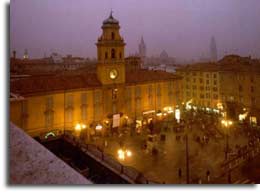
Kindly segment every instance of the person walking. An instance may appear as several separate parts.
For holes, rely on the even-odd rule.
[[[179,184],[181,184],[182,175],[182,171],[180,167],[178,170],[178,171]]]
[[[210,171],[208,169],[206,173],[207,180],[208,184],[210,181]]]

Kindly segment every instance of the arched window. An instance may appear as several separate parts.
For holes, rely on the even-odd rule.
[[[105,52],[105,59],[108,59],[108,54],[109,53]]]
[[[113,31],[111,34],[112,41],[113,40],[115,39],[115,35]]]
[[[112,49],[111,52],[111,58],[114,59],[115,59],[115,54],[116,56],[115,49]]]
[[[122,53],[120,51],[119,56],[120,60],[122,57]]]

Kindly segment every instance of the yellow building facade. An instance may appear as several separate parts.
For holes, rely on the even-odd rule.
[[[250,119],[250,116],[260,119],[260,66],[259,61],[252,59],[249,57],[242,57],[234,55],[230,55],[225,57],[216,63],[204,63],[189,65],[178,69],[176,73],[183,77],[182,84],[183,102],[185,103],[190,102],[190,105],[200,108],[204,108],[213,109],[226,112],[230,116],[237,120],[240,114],[247,114]]]
[[[181,77],[173,74],[159,71],[138,70],[130,72],[126,72],[125,67],[125,43],[119,32],[120,27],[118,21],[111,15],[103,22],[102,29],[103,31],[97,42],[97,52],[98,62],[96,66],[96,74],[91,74],[86,71],[69,75],[62,75],[33,76],[18,78],[11,80],[11,93],[14,97],[10,99],[10,121],[22,128],[29,134],[34,137],[44,137],[51,132],[57,135],[63,134],[64,130],[73,131],[78,124],[95,131],[96,126],[101,126],[108,129],[115,124],[115,116],[119,116],[119,127],[126,123],[132,123],[138,120],[143,120],[146,116],[153,117],[156,113],[174,109],[181,103]]]

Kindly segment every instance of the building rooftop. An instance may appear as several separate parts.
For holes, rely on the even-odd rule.
[[[23,95],[24,96],[28,96],[32,95],[36,93],[44,93],[56,91],[70,90],[84,88],[92,88],[99,87],[102,85],[101,84],[97,78],[96,74],[90,73],[85,73],[87,74],[59,75],[51,75],[33,76],[12,80],[10,82],[10,90],[15,94]]]
[[[179,71],[212,71],[231,72],[229,71],[236,72],[251,72],[260,73],[260,64],[259,60],[253,59],[250,58],[252,57],[242,57],[235,55],[230,55],[226,56],[217,62],[212,62],[198,63],[190,65],[186,65],[181,67],[176,70]]]
[[[142,69],[135,71],[131,71],[126,74],[126,83],[130,83],[129,84],[134,83],[138,83],[155,82],[164,81],[168,80],[172,80],[181,79],[181,77],[175,74],[166,72],[165,71],[157,70],[149,70]]]
[[[102,87],[102,86],[97,77],[96,73],[90,73],[86,70],[80,72],[78,71],[70,74],[69,72],[62,74],[55,75],[55,74],[24,77],[19,78],[11,79],[10,84],[10,91],[17,95],[28,96],[41,93],[45,94],[46,93],[56,91],[60,91],[78,89],[90,89]],[[126,85],[150,82],[180,79],[182,78],[180,76],[162,71],[156,71],[144,70],[140,69],[135,71],[130,71],[126,73]]]
[[[92,183],[60,159],[58,158],[52,153],[29,136],[21,129],[17,127],[11,123],[9,136],[10,140],[9,149],[10,158],[9,173],[9,184],[56,184],[62,185],[73,184],[78,184],[83,185]]]

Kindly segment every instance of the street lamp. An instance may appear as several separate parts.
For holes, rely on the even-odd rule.
[[[226,147],[225,156],[225,160],[227,160],[228,153],[229,147],[229,128],[233,123],[231,120],[223,119],[221,122],[223,126],[227,129],[226,134]]]
[[[87,126],[85,124],[77,123],[74,128],[76,132],[76,135],[79,137],[82,130],[82,129],[86,129]]]
[[[229,131],[229,127],[234,123],[230,120],[227,120],[225,119],[221,121],[222,125],[227,129],[226,136],[226,147],[225,156],[225,160],[229,159],[228,158],[229,142],[229,133],[228,135]],[[228,171],[228,183],[231,183],[231,173],[229,168]]]
[[[132,156],[132,152],[131,151],[126,149],[122,149],[120,148],[117,153],[118,155],[118,157],[119,159],[124,161],[126,157],[131,157]]]

